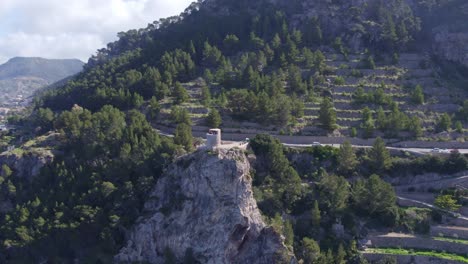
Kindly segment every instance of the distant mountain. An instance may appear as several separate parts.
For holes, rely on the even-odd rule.
[[[61,60],[57,59],[53,59],[18,57],[14,57],[4,64],[0,65],[0,105],[14,105],[22,98],[26,98],[30,96],[40,88],[49,85],[79,72],[83,69],[84,63],[76,59],[65,59]]]
[[[3,65],[0,65],[0,80],[22,77],[37,77],[46,80],[51,83],[77,73],[82,70],[84,63],[77,59],[48,59],[33,57],[30,58],[26,57],[16,57],[11,59]]]

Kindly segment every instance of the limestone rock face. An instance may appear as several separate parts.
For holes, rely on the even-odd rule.
[[[220,150],[216,153],[201,150],[193,154],[182,158],[173,164],[158,182],[145,206],[145,216],[140,218],[138,222],[131,232],[126,245],[115,258],[116,263],[129,263],[139,261],[153,263],[164,263],[164,252],[170,249],[180,263],[188,251],[193,253],[193,257],[201,263],[295,263],[295,260],[284,245],[284,238],[272,229],[267,227],[263,221],[252,193],[252,185],[250,175],[250,164],[242,150]]]
[[[5,152],[0,154],[0,167],[6,164],[13,172],[13,177],[22,178],[30,181],[39,174],[41,169],[48,164],[52,163],[54,159],[55,155],[49,150],[43,150],[39,152],[37,151],[28,151],[15,153],[13,152]],[[0,213],[4,214],[9,212],[14,209],[14,203],[7,198],[5,199],[0,199]]]
[[[25,151],[21,153],[7,152],[0,154],[0,166],[4,164],[8,165],[9,168],[13,170],[15,177],[24,178],[30,180],[39,174],[41,169],[47,164],[49,164],[53,162],[55,155],[49,150],[41,149],[41,151]]]

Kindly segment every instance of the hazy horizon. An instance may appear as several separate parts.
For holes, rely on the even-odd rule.
[[[164,17],[180,14],[193,1],[189,0],[174,0],[170,1],[158,0],[103,0],[98,2],[89,0],[72,0],[64,2],[57,0],[34,1],[30,0],[2,0],[0,4],[0,16],[2,16],[2,27],[0,27],[0,65],[6,62],[12,57],[38,57],[50,59],[78,59],[84,62],[99,49],[105,47],[107,43],[117,40],[117,32],[146,27],[150,23]]]

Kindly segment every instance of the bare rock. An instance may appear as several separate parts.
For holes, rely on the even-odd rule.
[[[246,156],[241,150],[219,150],[217,154],[201,150],[193,154],[183,157],[171,166],[163,177],[158,182],[145,206],[145,217],[141,218],[131,232],[126,245],[115,258],[116,263],[130,263],[139,261],[153,263],[164,263],[163,257],[165,249],[170,249],[180,263],[187,251],[192,251],[194,258],[201,263],[295,263],[295,258],[288,250],[284,244],[284,237],[267,227],[263,221],[252,192],[252,182],[250,176],[250,165]]]
[[[55,156],[51,150],[43,149],[35,149],[26,151],[22,150],[16,151],[10,151],[0,154],[0,166],[6,164],[9,168],[13,170],[15,177],[24,178],[30,180],[38,175],[39,175],[40,171],[44,166],[53,162]]]

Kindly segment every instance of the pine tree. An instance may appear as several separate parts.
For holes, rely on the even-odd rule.
[[[320,226],[321,218],[321,212],[319,208],[319,205],[317,200],[314,201],[314,206],[312,209],[311,214],[312,226],[314,230],[319,230]]]
[[[207,117],[207,125],[212,128],[219,128],[219,125],[220,127],[222,121],[221,118],[220,113],[215,109],[211,109]]]
[[[178,145],[182,146],[188,151],[192,151],[193,149],[193,144],[192,131],[191,126],[188,125],[184,123],[180,123],[182,124],[177,125],[174,138],[174,143]]]
[[[455,128],[458,133],[463,133],[463,124],[459,121],[458,120],[455,124]]]
[[[336,253],[335,259],[335,263],[338,264],[344,264],[347,262],[345,261],[346,255],[346,251],[344,249],[343,244],[340,243],[340,244]]]
[[[191,55],[195,55],[196,53],[195,44],[194,46],[193,40],[190,40],[189,46],[188,48],[189,52]]]
[[[211,103],[211,94],[210,90],[207,86],[203,86],[201,91],[202,97],[202,102],[205,107],[208,107]]]
[[[379,137],[375,140],[375,141],[369,153],[369,158],[371,163],[371,167],[377,171],[380,172],[384,171],[390,168],[392,162],[391,159],[390,154],[385,145],[385,143],[383,139]]]
[[[335,129],[336,127],[336,112],[333,104],[330,99],[327,96],[322,102],[320,107],[319,116],[319,120],[323,128],[330,131]]]
[[[358,163],[357,159],[356,154],[355,154],[351,144],[349,141],[345,141],[340,147],[340,150],[338,156],[339,165],[338,170],[344,173],[348,173],[354,171]]]
[[[329,248],[326,254],[324,255],[325,259],[325,263],[334,263],[334,258],[332,250]]]
[[[412,97],[412,101],[416,104],[420,104],[419,105],[424,103],[424,97],[423,90],[421,86],[422,85],[417,85],[414,90],[411,97]]]
[[[175,103],[178,104],[184,103],[188,101],[189,97],[187,90],[178,82],[175,85],[174,89],[174,93],[173,95],[175,98]]]
[[[439,119],[437,123],[436,128],[437,132],[449,131],[452,125],[452,121],[450,116],[446,113],[444,113]]]
[[[420,137],[424,134],[423,133],[421,122],[419,117],[414,116],[410,119],[409,126],[409,131],[413,133],[414,137]]]
[[[278,50],[282,43],[280,36],[277,33],[272,40],[271,45],[274,50]]]
[[[209,84],[213,82],[214,81],[214,77],[212,73],[209,69],[206,69],[204,73],[204,77],[205,81]]]
[[[364,68],[369,69],[375,69],[376,67],[375,62],[373,56],[370,55],[365,59],[364,64]]]
[[[361,128],[364,129],[364,134],[366,138],[372,137],[373,133],[375,129],[375,123],[373,117],[372,119],[372,114],[369,108],[367,107],[363,109],[363,123],[361,124]]]
[[[322,178],[318,184],[319,186],[319,193],[321,200],[320,200],[323,205],[329,212],[333,214],[342,212],[347,206],[347,202],[349,197],[349,185],[348,181],[344,178],[340,176],[333,175],[329,175],[325,174]]]
[[[240,41],[238,37],[236,35],[232,35],[232,34],[226,36],[223,42],[223,44],[227,52],[231,54],[238,48],[239,42]]]
[[[386,131],[385,130],[387,126],[387,121],[386,116],[382,107],[379,107],[377,111],[377,116],[376,121],[378,129],[382,131]]]
[[[312,239],[305,237],[302,239],[301,246],[301,255],[304,262],[305,263],[309,264],[310,263],[317,263],[321,256],[320,249],[320,247],[316,241]]]
[[[159,113],[161,108],[158,101],[155,96],[153,96],[150,101],[149,104],[149,113],[151,118],[153,119],[157,117]]]

